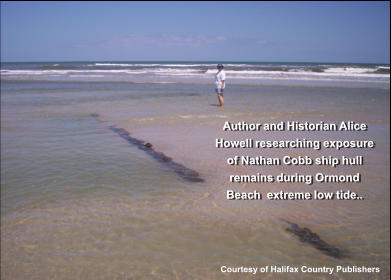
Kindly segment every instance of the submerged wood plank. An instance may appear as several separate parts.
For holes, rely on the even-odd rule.
[[[309,229],[307,228],[303,228],[294,223],[290,222],[286,220],[282,220],[290,226],[286,228],[287,231],[292,233],[297,236],[298,236],[300,241],[303,242],[307,243],[311,245],[323,253],[327,255],[331,256],[335,258],[342,258],[343,256],[341,251],[338,247],[330,245],[319,237],[319,235],[313,232]]]
[[[202,178],[198,172],[187,167],[181,164],[176,162],[170,157],[169,157],[162,152],[158,151],[154,149],[152,144],[136,138],[130,135],[128,131],[122,128],[119,128],[114,125],[110,125],[109,129],[114,132],[129,143],[135,146],[139,149],[145,152],[155,159],[171,169],[177,174],[184,179],[190,182],[202,182],[206,181]],[[98,114],[91,114],[91,118],[92,117],[100,121]]]

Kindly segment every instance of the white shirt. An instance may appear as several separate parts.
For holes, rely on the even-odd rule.
[[[226,75],[224,70],[222,70],[216,73],[215,85],[216,83],[216,88],[221,88],[222,84],[222,81],[225,81]],[[223,88],[224,89],[225,87],[225,82]]]

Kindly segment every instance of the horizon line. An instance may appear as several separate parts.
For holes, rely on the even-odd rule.
[[[32,61],[4,61],[0,60],[0,63],[42,63],[61,62],[70,63],[93,62],[148,62],[146,63],[153,62],[196,62],[219,63],[217,62],[224,63],[306,63],[327,64],[325,63],[334,64],[377,64],[390,65],[390,63],[380,62],[336,62],[314,61],[273,61],[269,60],[261,61],[237,60],[48,60],[36,61],[38,60]]]

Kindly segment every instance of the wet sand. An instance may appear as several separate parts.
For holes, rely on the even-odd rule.
[[[120,91],[83,92],[66,95],[43,91],[41,96],[4,91],[2,105],[2,171],[5,179],[2,183],[2,278],[9,279],[67,279],[71,278],[100,279],[254,279],[252,275],[221,275],[220,266],[308,265],[315,266],[380,266],[382,271],[375,277],[389,279],[389,180],[389,90],[375,89],[232,86],[226,96],[226,107],[217,108],[215,94],[210,94],[206,86],[182,85],[176,86],[144,85]],[[226,158],[244,151],[215,149],[215,138],[233,139],[251,137],[262,140],[294,138],[300,136],[315,139],[370,139],[376,141],[376,149],[359,151],[365,158],[365,165],[358,167],[338,167],[338,173],[361,172],[364,178],[361,184],[274,184],[229,183],[229,174],[297,172],[297,167],[267,166],[227,166]],[[226,120],[235,122],[321,121],[337,122],[345,120],[366,122],[370,128],[368,132],[352,133],[223,132],[222,127]],[[354,191],[366,198],[361,201],[228,201],[225,197],[227,188],[239,191],[306,191],[315,189],[333,191],[341,189]],[[151,143],[156,151],[160,151],[180,164],[198,172],[205,182],[188,182],[107,128],[111,126],[123,128],[136,138]],[[329,244],[342,248],[347,256],[339,260],[324,254],[311,245],[300,242],[296,236],[286,231],[281,218],[309,228]],[[320,152],[309,149],[261,151],[263,156],[301,155],[316,156]],[[294,279],[331,279],[328,275],[303,274],[285,276]],[[337,169],[331,167],[300,167],[300,171],[332,173]],[[336,279],[367,279],[369,274],[337,274]],[[356,155],[357,151],[327,151],[326,155]],[[194,95],[161,96],[161,94],[186,92]],[[259,149],[249,149],[244,153],[255,156],[260,154]],[[97,113],[105,123],[98,123],[90,116]],[[255,276],[275,279],[273,273]]]

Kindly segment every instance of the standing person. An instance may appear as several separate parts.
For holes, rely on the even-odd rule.
[[[224,106],[223,93],[225,86],[225,79],[226,77],[223,64],[218,64],[217,67],[218,71],[216,74],[215,85],[216,83],[216,91],[219,102],[221,107]]]

